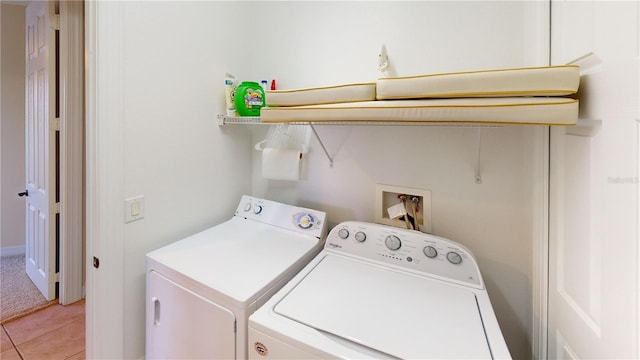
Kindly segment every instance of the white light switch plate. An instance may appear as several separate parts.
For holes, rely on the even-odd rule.
[[[144,218],[144,212],[145,208],[144,203],[144,196],[138,196],[131,198],[125,199],[125,223],[129,223],[134,221],[139,220]]]

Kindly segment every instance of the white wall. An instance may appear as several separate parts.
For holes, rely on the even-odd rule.
[[[25,200],[16,195],[25,189],[24,117],[25,113],[24,91],[25,19],[25,6],[1,4],[1,56],[1,100],[0,149],[1,179],[0,183],[1,213],[0,252],[3,254],[24,253],[25,237]]]
[[[253,183],[255,195],[326,210],[332,223],[348,220],[374,221],[375,184],[380,183],[432,190],[433,233],[465,244],[476,255],[506,340],[514,358],[522,359],[531,358],[532,229],[533,205],[531,197],[534,180],[533,161],[534,140],[538,133],[531,127],[508,127],[484,130],[481,157],[482,185],[474,182],[476,129],[433,127],[399,127],[317,126],[319,134],[336,163],[332,169],[317,140],[312,140],[312,149],[304,165],[309,172],[297,183],[261,179],[260,153],[254,151]],[[377,55],[382,44],[386,45],[395,75],[409,75],[450,71],[543,65],[549,44],[543,41],[541,49],[537,35],[545,33],[534,4],[526,2],[450,2],[374,3],[369,2],[307,3],[288,2],[255,6],[250,14],[263,19],[259,42],[250,44],[256,55],[255,65],[244,70],[243,78],[275,78],[282,89],[374,80],[382,75],[377,72]],[[266,129],[255,129],[254,142],[263,140]]]
[[[327,210],[333,223],[348,219],[373,220],[374,184],[382,183],[432,189],[434,232],[469,246],[479,260],[492,301],[514,358],[530,358],[532,210],[531,191],[534,182],[531,164],[535,128],[513,127],[483,130],[482,170],[483,184],[474,184],[476,130],[461,128],[403,127],[323,127],[319,130],[330,151],[337,156],[335,167],[330,169],[317,143],[312,143],[307,177],[296,184],[261,181],[257,154],[252,152],[253,142],[260,140],[265,128],[218,127],[215,116],[224,110],[222,78],[228,70],[244,80],[277,79],[280,89],[376,80],[377,54],[383,42],[389,51],[393,73],[398,75],[517,66],[544,65],[539,26],[535,4],[528,2],[387,2],[125,2],[97,6],[112,9],[116,16],[99,16],[97,58],[102,61],[117,61],[116,74],[98,72],[97,94],[115,94],[123,108],[113,110],[123,118],[109,118],[110,110],[95,123],[122,121],[122,133],[97,134],[98,144],[124,138],[123,159],[123,179],[105,174],[97,183],[124,187],[124,198],[145,195],[146,213],[143,220],[123,225],[123,294],[122,333],[92,333],[93,339],[120,336],[125,358],[138,358],[144,354],[144,254],[230,217],[240,194],[251,191],[256,195]],[[123,220],[112,216],[122,214],[107,203],[102,225]],[[118,249],[120,239],[102,239],[95,251]],[[87,300],[90,309],[107,309],[104,298]],[[100,325],[109,329],[119,320]],[[118,288],[119,277],[108,282]],[[99,271],[109,268],[108,261]]]
[[[124,174],[124,198],[145,195],[146,214],[143,220],[127,224],[124,229],[124,325],[123,333],[125,358],[137,358],[144,354],[145,253],[231,218],[242,193],[250,193],[251,150],[250,130],[246,128],[218,127],[216,115],[224,112],[224,72],[229,71],[238,73],[247,66],[236,60],[239,56],[238,42],[232,31],[243,4],[212,2],[184,3],[178,2],[123,2],[123,52]]]

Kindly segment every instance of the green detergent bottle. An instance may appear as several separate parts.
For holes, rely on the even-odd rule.
[[[265,94],[263,88],[257,82],[242,82],[238,87],[236,91],[234,100],[237,113],[241,116],[260,116],[260,109],[265,106]]]

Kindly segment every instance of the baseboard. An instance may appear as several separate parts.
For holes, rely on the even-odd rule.
[[[25,253],[25,247],[23,244],[22,246],[2,247],[0,247],[0,257],[10,256],[19,255],[24,255]]]

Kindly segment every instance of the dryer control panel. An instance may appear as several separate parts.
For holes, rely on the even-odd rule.
[[[348,221],[339,224],[330,231],[325,244],[325,249],[335,252],[381,262],[432,277],[482,289],[484,285],[477,263],[471,252],[462,245],[450,240],[430,234],[367,222]]]
[[[278,202],[245,195],[243,195],[234,215],[245,218],[309,235],[322,239],[326,234],[327,230],[326,213],[321,211],[291,205]]]

